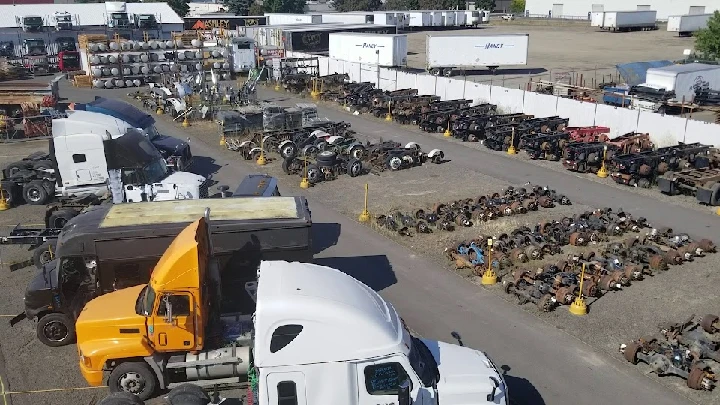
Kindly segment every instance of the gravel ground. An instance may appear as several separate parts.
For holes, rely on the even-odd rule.
[[[538,313],[533,305],[526,305],[522,308],[534,313],[543,321],[557,327],[618,359],[617,347],[622,342],[654,331],[658,322],[683,320],[691,313],[720,313],[720,303],[715,287],[719,277],[714,269],[718,267],[720,255],[713,255],[668,271],[633,285],[624,291],[607,295],[590,305],[590,315],[580,318],[571,316],[562,308],[550,313]],[[316,199],[355,219],[362,210],[362,200],[365,182],[370,186],[370,210],[374,215],[444,201],[476,196],[501,190],[508,185],[475,171],[458,171],[453,167],[452,156],[446,156],[451,161],[438,165],[431,164],[406,170],[352,178],[346,176],[305,190],[298,188],[300,177],[284,175],[277,159],[257,170],[276,176],[284,188]],[[7,379],[13,390],[42,389],[64,387],[86,387],[76,365],[77,357],[74,346],[51,350],[36,341],[32,324],[25,322],[12,329],[5,327],[0,328],[1,353],[6,363]],[[481,234],[498,233],[524,224],[531,225],[543,219],[558,218],[590,209],[580,204],[515,216],[451,233],[441,232],[409,238],[400,236],[381,230],[384,234],[438,264],[438,268],[453,270],[441,253],[446,244]],[[165,116],[158,118],[178,136],[191,138],[193,142],[203,142],[214,147],[218,156],[236,160],[238,164],[257,166],[238,155],[219,146],[219,135],[212,125],[199,123],[185,129]],[[22,311],[22,297],[25,287],[36,271],[29,267],[12,272],[5,269],[0,274],[0,285],[14,285],[18,288],[6,288],[7,299],[3,300],[0,314],[13,315]],[[92,403],[104,395],[104,389],[12,396],[13,404],[38,403],[59,404]],[[18,223],[40,223],[43,211],[42,207],[21,206],[0,214],[0,226],[12,226]],[[32,151],[45,149],[45,143],[24,143],[15,145],[0,145],[0,163],[5,164]],[[720,399],[714,394],[688,391],[681,379],[663,378],[659,382],[670,385],[701,404],[720,404]],[[17,246],[3,246],[0,257],[4,264],[29,258],[27,250]],[[685,204],[682,199],[665,197],[651,190],[636,190],[654,198],[667,198],[677,204]],[[77,95],[70,101],[80,101],[98,93],[76,90]],[[488,288],[504,299],[509,299],[498,286]],[[120,97],[127,100],[120,91],[106,92],[101,95]],[[468,145],[472,147],[485,148],[480,145]],[[468,281],[478,282],[471,276]],[[632,211],[636,216],[643,213]],[[550,163],[538,162],[541,166]]]

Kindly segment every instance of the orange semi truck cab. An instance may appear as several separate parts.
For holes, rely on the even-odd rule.
[[[172,387],[173,382],[201,380],[205,377],[236,377],[247,374],[249,347],[225,347],[225,342],[217,343],[218,350],[205,351],[207,335],[216,333],[210,324],[212,318],[216,327],[219,320],[219,271],[211,252],[207,217],[189,225],[175,238],[153,270],[149,283],[116,291],[93,299],[82,310],[76,324],[81,372],[90,385],[99,386],[106,382],[104,374],[109,371],[107,383],[112,391],[129,391],[146,400],[158,388]]]

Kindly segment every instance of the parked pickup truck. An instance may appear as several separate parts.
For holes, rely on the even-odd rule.
[[[77,320],[79,366],[82,374],[91,386],[107,385],[111,392],[129,392],[145,400],[161,390],[191,382],[198,385],[235,384],[249,380],[258,405],[313,404],[373,405],[394,403],[422,405],[509,404],[508,393],[504,379],[488,356],[479,350],[412,336],[393,306],[369,287],[338,270],[313,264],[281,261],[264,261],[246,270],[257,275],[256,279],[232,290],[232,294],[250,296],[255,307],[249,315],[234,313],[222,305],[225,280],[219,273],[213,254],[210,212],[191,224],[177,236],[153,270],[149,283],[110,293],[89,301]]]
[[[75,338],[75,319],[86,302],[103,294],[148,282],[151,271],[173,239],[208,207],[215,213],[212,245],[221,269],[226,273],[227,286],[232,286],[230,279],[242,283],[255,277],[255,272],[245,273],[241,271],[242,264],[256,262],[261,259],[311,261],[312,255],[310,230],[312,221],[306,200],[302,197],[249,197],[197,200],[184,200],[114,205],[101,205],[71,219],[62,230],[56,242],[53,260],[43,266],[27,288],[24,300],[25,310],[9,322],[14,325],[24,319],[37,321],[37,337],[44,344],[54,347],[70,344]]]

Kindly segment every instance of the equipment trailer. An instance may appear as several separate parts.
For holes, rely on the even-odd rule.
[[[668,172],[657,178],[657,183],[660,191],[666,194],[672,195],[685,194],[683,195],[695,196],[699,203],[714,206],[720,206],[720,168],[704,168],[700,169],[685,170],[678,172]]]

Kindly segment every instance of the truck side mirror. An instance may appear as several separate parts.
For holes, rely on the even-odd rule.
[[[406,379],[407,380],[402,381],[398,387],[398,405],[411,405],[411,401],[410,394],[411,384],[410,380]]]
[[[169,295],[165,295],[163,299],[166,309],[165,323],[171,324],[173,319],[172,312],[172,305],[169,299]]]

